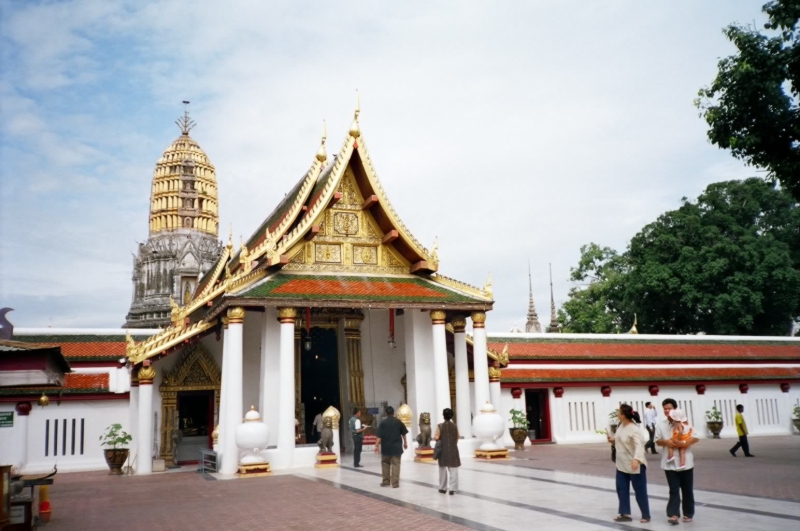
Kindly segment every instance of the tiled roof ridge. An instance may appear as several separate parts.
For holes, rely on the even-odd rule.
[[[488,332],[487,337],[488,341],[497,343],[538,344],[627,344],[729,344],[739,342],[743,344],[749,344],[772,343],[784,345],[795,345],[800,346],[800,338],[779,336],[723,336],[717,335],[711,336],[651,334],[650,335],[636,334],[526,334],[527,337],[518,337],[523,334],[505,334]]]
[[[731,368],[727,367],[707,368],[657,368],[659,369],[632,367],[627,369],[611,368],[551,369],[516,369],[512,366],[502,370],[501,381],[510,383],[535,382],[628,381],[677,381],[754,379],[759,380],[800,380],[800,367],[741,367]]]
[[[66,394],[81,393],[100,393],[109,391],[109,373],[68,373],[64,375],[64,386],[38,386],[8,387],[0,388],[0,395],[35,394],[43,393],[52,394],[62,393]]]

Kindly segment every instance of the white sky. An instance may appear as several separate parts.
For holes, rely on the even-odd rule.
[[[487,324],[497,332],[524,325],[527,306],[527,261],[531,260],[539,320],[549,322],[548,262],[552,262],[557,305],[567,299],[569,269],[577,263],[580,245],[593,242],[622,250],[633,235],[663,212],[678,207],[682,196],[695,197],[708,183],[757,174],[707,142],[705,124],[692,104],[699,88],[713,80],[718,59],[734,51],[720,30],[732,21],[763,24],[759,2],[720,0],[657,2],[552,0],[548,2],[238,2],[222,8],[219,2],[0,2],[2,43],[0,201],[0,305],[16,308],[9,317],[16,326],[121,326],[131,301],[131,254],[147,235],[150,184],[155,161],[179,132],[173,124],[187,98],[198,126],[192,133],[217,167],[222,228],[248,236],[307,169],[317,149],[323,118],[328,120],[330,153],[337,151],[351,121],[357,87],[362,97],[361,125],[380,176],[395,208],[418,239],[429,246],[438,235],[441,273],[481,286],[492,271],[497,302]]]

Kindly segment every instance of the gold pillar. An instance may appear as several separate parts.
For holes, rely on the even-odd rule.
[[[171,467],[175,465],[174,460],[174,447],[173,432],[177,425],[178,418],[177,403],[177,391],[161,391],[162,405],[161,434],[160,453],[160,457],[165,460],[166,467]]]
[[[364,315],[348,315],[344,320],[345,343],[347,359],[349,403],[350,407],[360,406],[365,407],[364,375],[362,355],[361,338],[360,326],[364,319]]]
[[[449,385],[451,408],[454,413],[454,421],[456,418],[457,413],[456,402],[456,390],[455,367],[449,369]]]

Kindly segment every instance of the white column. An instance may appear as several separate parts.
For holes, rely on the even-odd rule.
[[[139,410],[139,384],[138,380],[131,374],[131,382],[129,396],[129,421],[128,426],[132,439],[129,448],[128,466],[133,466],[137,461],[136,457],[138,453],[139,439],[138,425],[139,421],[138,408]]]
[[[295,308],[285,307],[277,309],[280,323],[280,347],[279,370],[277,446],[281,468],[292,468],[295,445],[295,377],[294,373],[295,323],[297,313]]]
[[[220,387],[220,400],[218,416],[218,423],[219,428],[217,446],[217,462],[219,466],[224,458],[225,443],[224,443],[227,430],[226,419],[227,415],[226,410],[228,400],[226,390],[228,387],[226,380],[229,375],[228,362],[230,357],[229,353],[228,342],[229,335],[228,330],[228,316],[222,318],[223,325],[222,336],[223,347],[222,352],[221,382]]]
[[[467,350],[466,335],[465,329],[466,325],[466,318],[459,316],[450,321],[454,329],[454,348],[455,370],[456,402],[456,418],[459,434],[464,438],[471,438],[471,413]]]
[[[260,410],[263,419],[269,429],[269,438],[268,445],[273,447],[277,445],[278,404],[276,391],[279,387],[279,363],[280,325],[278,321],[276,308],[272,307],[265,308],[261,342],[261,357]]]
[[[473,369],[475,388],[475,398],[476,416],[486,402],[490,400],[489,379],[487,352],[487,341],[485,327],[486,314],[483,312],[472,312],[473,330]]]
[[[17,449],[16,456],[16,465],[23,473],[28,461],[28,434],[29,414],[32,409],[31,402],[26,402],[18,402],[15,407],[16,415],[14,426]]]
[[[225,397],[226,406],[225,411],[225,425],[220,428],[224,435],[222,446],[223,454],[220,470],[223,475],[232,475],[237,472],[239,463],[239,451],[235,439],[235,431],[237,426],[242,423],[243,418],[242,393],[243,367],[243,332],[244,310],[241,306],[228,309],[228,320],[227,341],[224,345],[227,349],[223,359],[227,358],[226,369],[229,375],[225,377],[223,372],[224,385],[221,400]]]
[[[156,375],[155,369],[146,360],[145,363],[149,365],[140,367],[138,374],[139,382],[138,430],[139,438],[136,473],[140,475],[151,474],[153,467],[153,459],[152,455],[153,441],[153,381]]]
[[[442,415],[445,408],[450,408],[450,395],[448,365],[446,345],[446,337],[445,324],[446,312],[439,310],[432,310],[430,314],[432,326],[433,358],[435,387],[435,405],[436,409],[431,415],[432,424],[436,425],[444,420]]]

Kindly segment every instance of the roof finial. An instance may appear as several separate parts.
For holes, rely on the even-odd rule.
[[[320,147],[316,155],[317,160],[321,162],[327,162],[327,154],[325,145],[327,136],[327,126],[325,120],[323,120],[323,133]]]
[[[227,248],[230,252],[231,251],[233,247],[232,234],[232,222],[229,227],[229,236],[227,244]]]
[[[538,320],[538,315],[535,308],[534,299],[532,289],[532,282],[530,264],[529,260],[529,307],[527,316],[526,329],[525,331],[529,333],[542,333],[541,323]]]
[[[628,333],[631,334],[638,334],[637,323],[637,316],[635,312],[634,317],[634,321],[632,326]]]
[[[353,122],[351,124],[349,132],[350,135],[356,138],[360,137],[360,126],[358,121],[360,112],[360,94],[358,90],[356,90],[357,94],[357,101],[354,116]]]
[[[183,103],[185,107],[184,115],[175,122],[181,130],[183,135],[188,135],[190,130],[195,127],[196,124],[195,121],[190,118],[188,110],[190,102],[184,99]]]
[[[553,265],[549,264],[550,277],[551,299],[551,321],[547,329],[547,333],[555,333],[560,332],[560,326],[557,319],[554,297],[552,278],[552,266]]]

